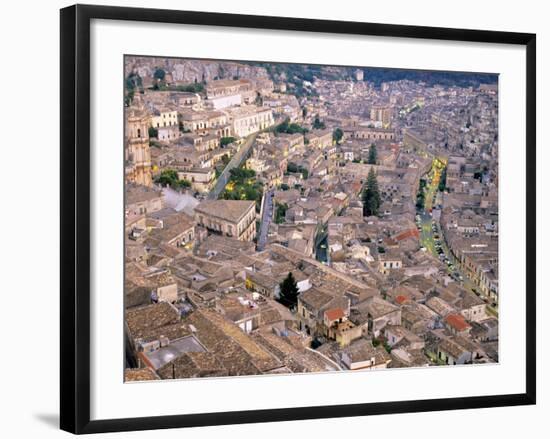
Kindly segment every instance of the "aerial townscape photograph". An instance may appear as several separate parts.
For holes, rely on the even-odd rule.
[[[124,382],[254,375],[366,371],[397,368],[495,364],[499,362],[498,213],[498,75],[492,73],[435,71],[126,55],[124,59],[124,183],[124,314]]]

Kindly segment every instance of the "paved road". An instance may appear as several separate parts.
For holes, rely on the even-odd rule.
[[[274,212],[273,203],[274,190],[272,189],[265,193],[265,201],[261,223],[260,230],[260,234],[258,239],[257,248],[258,251],[262,251],[266,244],[269,227],[272,221]]]
[[[431,182],[429,180],[426,188],[425,209],[420,213],[420,237],[421,245],[424,247],[437,258],[441,258],[436,246],[438,242],[443,253],[444,257],[450,261],[453,268],[451,269],[446,262],[448,274],[458,273],[458,282],[468,291],[472,291],[477,290],[476,286],[460,267],[459,261],[457,260],[448,247],[443,235],[439,221],[434,221],[428,210],[433,209],[433,197],[437,195],[440,175],[440,171],[433,169],[427,175]],[[498,316],[498,308],[492,307],[487,304],[493,314]]]
[[[437,250],[437,244],[441,247],[442,254],[451,262],[453,268],[446,267],[449,274],[456,273],[463,278],[462,282],[466,288],[470,288],[469,284],[469,280],[461,271],[454,257],[447,246],[438,221],[434,221],[430,213],[433,207],[433,200],[437,195],[439,182],[441,174],[440,170],[434,166],[427,175],[427,186],[425,192],[425,208],[420,214],[420,240],[423,247],[438,259],[440,258],[440,254]]]
[[[246,158],[254,144],[257,134],[257,132],[248,136],[235,155],[231,159],[218,178],[213,188],[206,197],[211,200],[217,199],[224,189],[228,182],[230,177],[230,170],[239,167]]]

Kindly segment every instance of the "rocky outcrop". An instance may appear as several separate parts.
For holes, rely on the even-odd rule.
[[[153,73],[157,67],[161,67],[165,72],[171,76],[173,82],[183,84],[220,79],[245,78],[250,79],[268,79],[269,76],[265,68],[236,62],[226,61],[171,58],[139,57],[128,57],[125,62],[126,76],[132,72],[137,72],[144,79],[152,78]]]

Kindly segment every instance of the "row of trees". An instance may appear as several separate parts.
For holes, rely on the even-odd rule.
[[[275,132],[277,133],[281,133],[292,134],[299,133],[304,134],[308,132],[309,131],[305,128],[296,123],[290,123],[289,117],[284,120],[286,121],[284,121],[275,128]]]
[[[446,186],[447,168],[445,167],[442,171],[438,186],[438,190],[442,192],[446,190]],[[480,180],[481,182],[481,177]]]
[[[416,207],[419,211],[423,209],[424,209],[425,203],[425,193],[426,181],[423,179],[421,179],[419,184],[419,188],[417,193],[416,202]]]

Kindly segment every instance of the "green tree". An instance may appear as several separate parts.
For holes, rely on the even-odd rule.
[[[231,143],[232,143],[237,139],[234,137],[222,137],[220,140],[220,145],[222,148],[226,146]]]
[[[342,140],[343,136],[343,132],[341,128],[337,127],[333,132],[333,140],[337,143],[338,143]]]
[[[287,172],[291,173],[295,173],[298,172],[298,166],[293,162],[288,162],[287,167]]]
[[[438,190],[442,192],[445,191],[446,187],[446,180],[447,168],[445,167],[442,172],[441,175],[438,186]]]
[[[276,127],[275,131],[278,133],[282,133],[293,134],[298,133],[305,134],[308,130],[304,128],[298,124],[294,123],[290,123],[289,119],[287,117],[283,122]]]
[[[154,127],[149,127],[148,132],[150,138],[158,138],[158,130]]]
[[[155,182],[160,185],[165,187],[169,186],[174,189],[179,189],[191,187],[191,182],[184,179],[180,180],[177,171],[171,169],[167,169],[162,171],[160,175],[155,178]]]
[[[191,182],[185,179],[181,179],[176,182],[176,188],[187,188],[191,187]]]
[[[176,91],[180,91],[185,92],[196,93],[203,92],[204,90],[204,85],[200,83],[196,83],[184,85],[178,85],[174,87],[175,92]]]
[[[285,220],[286,211],[288,210],[288,205],[285,203],[277,203],[276,207],[275,216],[275,222],[276,224],[280,224],[284,222]]]
[[[288,307],[288,308],[292,308],[296,306],[299,292],[296,280],[291,272],[289,272],[286,278],[280,284],[280,293],[279,302]]]
[[[416,209],[420,211],[420,210],[424,209],[424,207],[426,200],[426,194],[424,193],[424,189],[426,186],[426,181],[424,180],[420,180],[420,184],[418,188],[418,192],[416,194]]]
[[[165,79],[166,74],[164,70],[161,68],[157,67],[154,72],[153,77],[158,81],[164,81]]]
[[[176,171],[171,169],[167,169],[162,171],[160,175],[156,177],[155,182],[163,186],[175,186],[178,180],[178,175]]]
[[[368,160],[368,164],[372,164],[373,165],[377,163],[377,148],[375,144],[371,144],[369,148]]]
[[[127,76],[125,83],[126,92],[125,101],[125,105],[128,106],[132,103],[136,90],[141,93],[143,93],[143,89],[142,80],[138,73],[132,72]]]
[[[254,170],[242,168],[234,168],[230,170],[230,180],[237,183],[241,183],[241,184],[245,182],[245,180],[250,179],[256,176],[256,174]]]
[[[313,129],[325,129],[325,123],[321,121],[318,115],[316,115],[313,125]]]
[[[377,179],[375,172],[373,167],[371,167],[367,179],[366,186],[363,191],[363,214],[365,217],[378,215],[379,209],[381,202]]]
[[[289,162],[287,165],[287,172],[290,173],[301,173],[303,179],[307,179],[309,175],[309,171],[305,168],[293,162]]]

